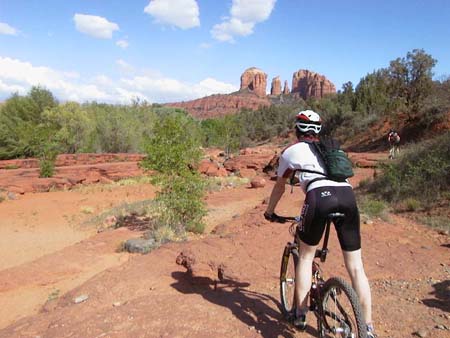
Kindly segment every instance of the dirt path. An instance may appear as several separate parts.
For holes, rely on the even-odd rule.
[[[19,196],[17,200],[6,200],[0,204],[0,236],[2,243],[0,247],[0,270],[19,265],[64,248],[81,240],[89,237],[96,233],[96,227],[82,226],[84,221],[105,210],[110,209],[120,204],[154,197],[154,188],[147,184],[130,186],[100,185],[88,186],[71,191],[58,191],[46,193],[32,193]]]
[[[0,308],[0,328],[5,326],[22,317],[37,313],[46,301],[63,294],[85,282],[96,274],[114,266],[118,266],[129,259],[130,255],[116,252],[121,242],[132,237],[139,237],[141,233],[128,231],[124,229],[97,234],[97,227],[92,224],[81,225],[101,211],[110,209],[123,203],[154,197],[154,188],[148,184],[124,187],[116,186],[91,186],[73,191],[30,194],[22,195],[20,199],[0,204],[1,223],[0,236],[5,241],[0,248],[0,254],[3,258],[0,264],[0,304],[5,305]],[[206,220],[208,232],[217,226],[244,212],[259,202],[260,196],[243,186],[236,189],[230,189],[208,196],[209,215]],[[192,239],[202,239],[198,235]],[[90,210],[86,215],[85,210]]]
[[[314,319],[310,316],[308,330],[304,333],[296,332],[282,320],[278,308],[278,276],[280,255],[285,242],[290,239],[287,225],[267,223],[262,216],[264,206],[260,203],[270,190],[270,186],[264,189],[251,190],[243,188],[216,195],[209,200],[209,207],[214,216],[210,216],[210,228],[217,223],[216,234],[198,237],[195,241],[168,244],[145,256],[114,253],[115,240],[130,235],[124,230],[103,233],[22,266],[1,271],[0,276],[3,310],[0,317],[16,306],[13,295],[26,295],[28,288],[44,290],[36,304],[49,300],[39,313],[20,320],[0,331],[0,337],[254,337],[307,337],[316,335]],[[449,292],[450,270],[449,237],[396,216],[392,216],[388,223],[377,218],[372,225],[362,225],[363,247],[366,269],[372,284],[374,299],[374,316],[381,337],[408,337],[421,330],[421,334],[438,338],[450,336],[450,305]],[[346,276],[334,233],[330,245],[331,254],[323,266],[326,272]],[[201,269],[192,278],[174,261],[181,251],[191,251]],[[285,214],[292,214],[298,211],[303,197],[296,187],[293,195],[286,193],[278,211]],[[228,283],[213,287],[218,264],[224,265]],[[80,295],[89,295],[88,300],[78,305],[72,299]],[[357,180],[371,175],[371,170],[358,170]],[[50,296],[55,287],[61,290],[58,295]]]

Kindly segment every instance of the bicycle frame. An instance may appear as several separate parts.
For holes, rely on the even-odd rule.
[[[322,248],[316,250],[312,266],[312,281],[309,293],[309,310],[315,314],[320,337],[325,337],[328,333],[337,334],[342,337],[356,337],[354,329],[357,330],[358,337],[365,338],[362,318],[360,306],[357,302],[357,297],[355,292],[347,282],[339,277],[332,277],[326,280],[323,278],[319,262],[325,262],[328,251],[328,242],[330,233],[331,223],[334,223],[346,216],[341,213],[329,213],[326,223],[324,238]],[[290,264],[290,259],[293,259],[294,267],[294,271],[296,269],[299,257],[299,239],[294,230],[298,220],[292,223],[290,230],[291,234],[295,235],[293,242],[288,242],[284,249],[282,260],[280,278],[280,289],[282,310],[288,321],[295,315],[296,303],[295,276],[295,271],[288,272]],[[348,306],[350,304],[352,316],[347,312]]]

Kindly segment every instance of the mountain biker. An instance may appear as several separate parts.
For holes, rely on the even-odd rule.
[[[343,254],[346,268],[350,276],[353,286],[359,297],[367,325],[368,337],[376,337],[373,328],[371,314],[371,293],[369,283],[364,270],[361,253],[360,218],[352,186],[347,182],[338,182],[327,179],[323,174],[301,172],[298,176],[300,186],[306,195],[301,214],[301,220],[296,230],[300,245],[299,259],[296,267],[295,288],[296,301],[294,326],[302,330],[306,329],[307,297],[311,284],[311,276],[312,264],[317,247],[323,234],[327,215],[332,212],[340,212],[345,214],[344,221],[336,226],[338,237]],[[295,170],[302,169],[316,171],[326,174],[326,168],[323,161],[312,143],[319,141],[318,137],[323,123],[318,113],[311,110],[299,111],[296,116],[295,129],[298,142],[283,150],[280,157],[276,183],[273,188],[267,208],[264,215],[267,220],[274,221],[282,221],[282,217],[278,216],[274,211],[277,204],[285,191],[285,184]]]
[[[399,152],[399,148],[400,138],[399,134],[393,129],[390,129],[390,131],[388,135],[388,141],[390,146],[389,157],[391,159],[395,157],[395,154]]]

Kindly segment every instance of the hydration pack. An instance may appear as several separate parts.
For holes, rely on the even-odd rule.
[[[352,165],[352,163],[345,152],[341,149],[338,141],[331,139],[313,143],[316,149],[322,158],[326,167],[327,174],[327,178],[334,181],[340,182],[344,182],[348,178],[354,176]]]
[[[291,179],[291,185],[293,185],[295,181],[295,175],[297,171],[318,174],[324,177],[318,177],[308,182],[306,189],[307,191],[308,186],[314,182],[327,179],[338,182],[345,182],[347,178],[354,176],[352,165],[352,163],[345,152],[341,149],[338,141],[332,139],[322,140],[318,142],[307,142],[313,146],[321,157],[325,165],[327,175],[318,171],[303,169],[298,169],[293,172]]]

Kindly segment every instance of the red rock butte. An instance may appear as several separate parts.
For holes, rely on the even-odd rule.
[[[276,96],[281,94],[281,81],[279,76],[276,77],[272,79],[271,90],[271,95],[272,95]]]
[[[217,94],[185,102],[167,103],[166,106],[182,108],[194,117],[202,119],[211,118],[237,113],[243,109],[257,110],[261,107],[266,107],[272,105],[272,100],[281,95],[286,96],[290,95],[295,99],[306,99],[313,97],[319,99],[328,94],[336,93],[335,85],[324,76],[308,70],[301,69],[293,74],[292,85],[292,91],[289,90],[288,81],[285,79],[283,90],[281,88],[281,80],[278,75],[272,79],[270,96],[266,94],[267,80],[267,74],[254,66],[245,70],[241,76],[240,90],[236,92],[228,94]]]
[[[292,82],[292,89],[291,93],[304,99],[305,100],[311,97],[319,99],[328,94],[332,94],[336,93],[336,89],[333,83],[324,76],[320,74],[308,70],[302,69],[294,72]]]
[[[241,81],[240,90],[244,90],[248,89],[255,94],[260,97],[266,97],[267,78],[267,74],[261,70],[255,67],[251,67],[244,71],[244,72],[241,76]]]

